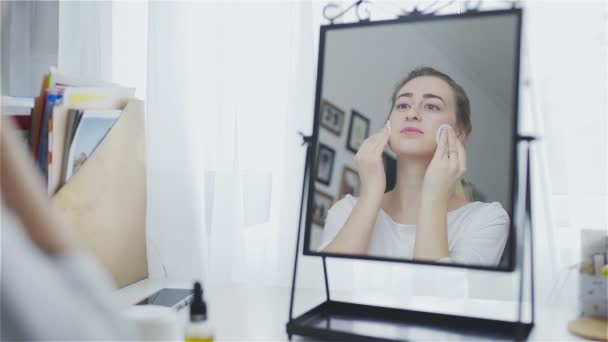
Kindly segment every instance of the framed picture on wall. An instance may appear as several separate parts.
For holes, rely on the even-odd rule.
[[[323,99],[321,103],[320,112],[320,125],[340,137],[342,131],[345,119],[345,112],[327,100]]]
[[[352,168],[348,166],[344,166],[342,174],[341,184],[340,187],[339,198],[343,198],[347,194],[358,197],[360,194],[360,180],[357,171]]]
[[[313,200],[313,223],[318,225],[324,228],[326,217],[327,217],[327,213],[334,201],[333,197],[328,194],[318,190],[316,190]]]
[[[369,135],[370,124],[370,120],[355,110],[351,110],[352,116],[351,114],[349,129],[346,147],[350,152],[356,153],[358,150],[361,144]]]
[[[335,157],[335,151],[330,147],[324,144],[320,143],[319,146],[319,150],[317,162],[317,168],[316,179],[320,182],[328,186],[330,185],[333,170],[333,166]]]

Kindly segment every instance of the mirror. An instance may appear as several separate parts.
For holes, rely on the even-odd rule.
[[[321,31],[313,139],[313,164],[309,182],[304,254],[441,265],[508,271],[513,269],[513,219],[518,105],[521,10],[510,10],[322,26]]]

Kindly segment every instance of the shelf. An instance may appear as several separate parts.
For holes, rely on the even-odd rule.
[[[533,324],[521,323],[480,318],[459,316],[427,312],[398,309],[333,301],[326,301],[287,323],[287,335],[298,335],[331,340],[358,340],[362,338],[367,340],[384,341],[432,340],[491,340],[502,341],[525,340],[532,329]]]
[[[23,115],[29,115],[31,110],[34,106],[34,98],[30,97],[23,97],[1,96],[1,108],[0,112],[3,115],[16,115],[14,114]]]

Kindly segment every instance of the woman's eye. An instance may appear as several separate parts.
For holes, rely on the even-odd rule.
[[[441,109],[438,106],[430,104],[426,105],[426,108],[432,111],[438,111]]]
[[[405,109],[409,107],[410,106],[406,103],[400,103],[402,104],[397,104],[396,107],[398,109]]]

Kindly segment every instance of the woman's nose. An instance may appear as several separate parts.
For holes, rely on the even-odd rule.
[[[405,116],[406,118],[406,120],[419,120],[418,109],[414,108],[410,109],[412,110],[407,111]]]

